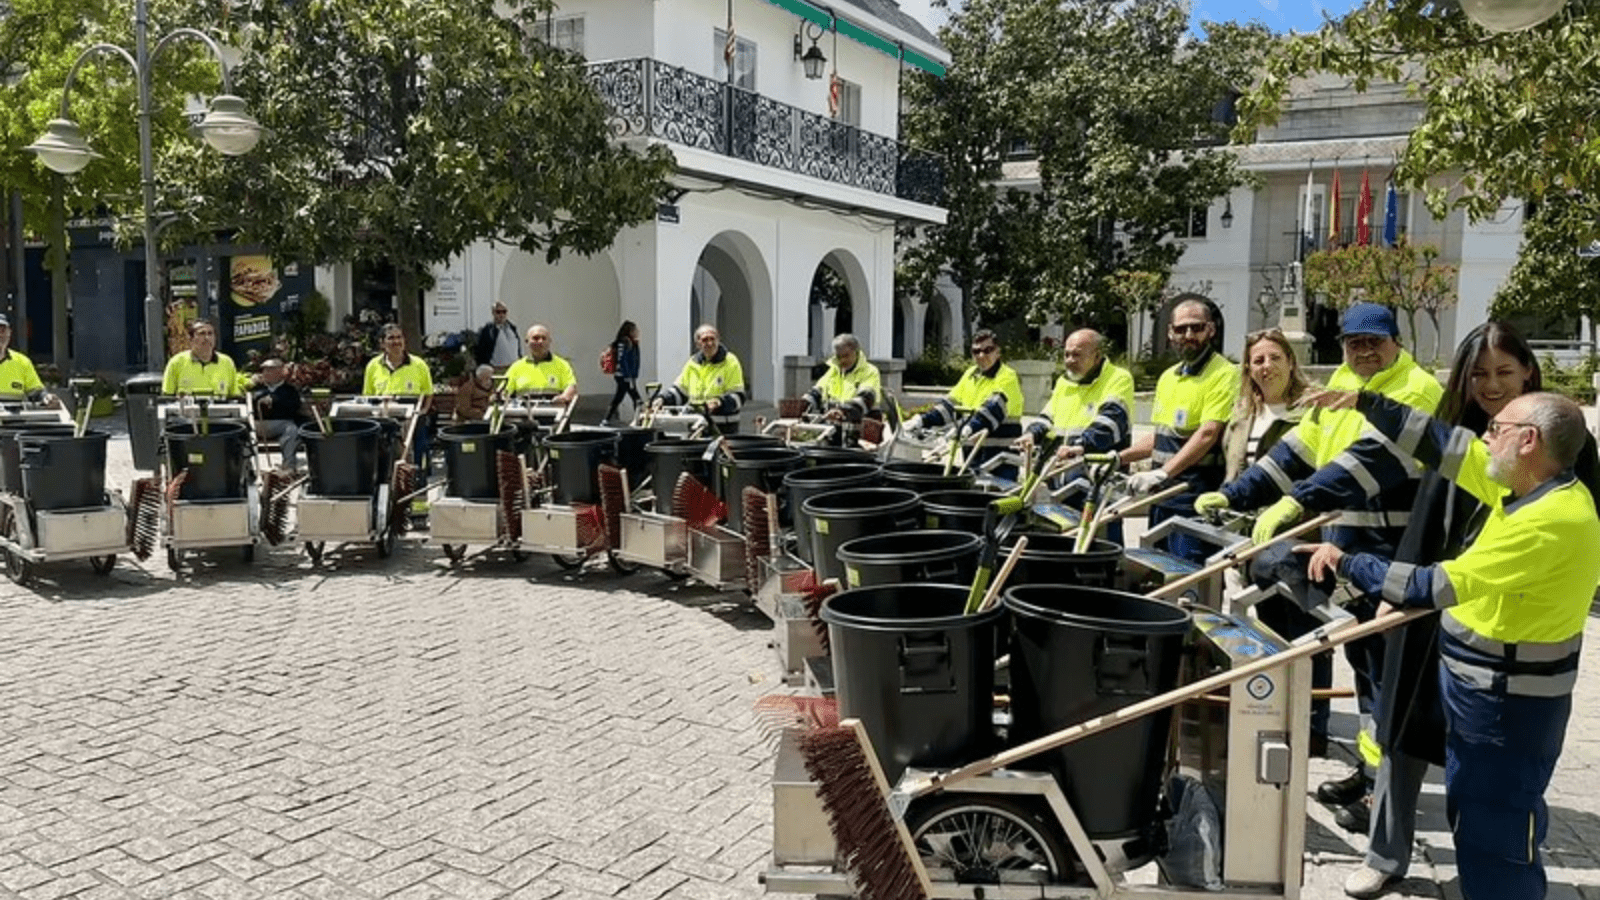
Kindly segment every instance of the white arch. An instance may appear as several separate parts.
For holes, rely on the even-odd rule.
[[[765,399],[774,397],[770,368],[765,362],[774,356],[773,287],[770,267],[753,238],[739,231],[727,230],[715,235],[701,248],[696,271],[703,269],[716,284],[715,298],[709,289],[699,295],[702,316],[718,327],[724,344],[741,359],[750,396]],[[687,345],[692,341],[692,330],[699,322],[685,323],[684,339]]]

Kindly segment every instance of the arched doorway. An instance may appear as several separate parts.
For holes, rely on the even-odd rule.
[[[807,346],[812,357],[825,358],[831,351],[831,340],[835,335],[853,331],[853,307],[850,287],[846,278],[837,268],[831,256],[819,263],[813,274],[809,292],[808,339]]]
[[[710,323],[719,330],[723,343],[742,361],[748,394],[754,397],[771,398],[774,370],[769,363],[774,357],[772,334],[772,289],[768,267],[754,242],[742,233],[729,231],[718,234],[702,250],[690,286],[690,320],[684,324],[683,343],[685,357],[694,351],[692,333],[699,324]]]

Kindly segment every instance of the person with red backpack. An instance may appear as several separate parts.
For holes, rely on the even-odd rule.
[[[620,326],[613,342],[602,355],[601,368],[613,375],[616,388],[606,414],[599,424],[608,425],[615,418],[624,397],[630,398],[635,414],[642,400],[637,389],[640,363],[639,332],[638,326],[630,320],[625,320]],[[607,367],[608,356],[610,363]]]

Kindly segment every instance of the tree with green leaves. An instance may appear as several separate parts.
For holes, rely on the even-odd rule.
[[[1491,309],[1494,316],[1526,315],[1567,323],[1582,316],[1588,323],[1590,352],[1593,357],[1600,318],[1600,258],[1579,255],[1570,243],[1570,236],[1592,223],[1569,220],[1575,217],[1585,217],[1584,204],[1567,202],[1564,198],[1557,198],[1539,206],[1532,215],[1524,219],[1523,241],[1518,259],[1507,280],[1496,293]]]
[[[674,162],[665,148],[635,148],[610,140],[606,107],[588,81],[582,59],[540,41],[538,16],[553,9],[549,0],[387,0],[321,0],[315,3],[247,0],[231,4],[234,41],[244,52],[235,74],[239,91],[273,134],[248,156],[224,162],[197,149],[167,156],[164,169],[189,173],[180,183],[194,192],[184,203],[196,228],[236,227],[238,241],[262,244],[279,256],[310,261],[387,261],[394,266],[399,322],[414,342],[418,336],[420,296],[432,269],[484,238],[502,241],[554,261],[567,252],[590,254],[609,248],[621,228],[652,219]]]
[[[1370,302],[1392,307],[1401,313],[1406,323],[1408,341],[1418,360],[1437,359],[1439,355],[1440,313],[1458,303],[1458,266],[1439,263],[1440,248],[1427,244],[1413,244],[1402,237],[1396,247],[1356,246],[1320,251],[1309,255],[1305,262],[1304,278],[1307,290],[1325,295],[1330,305],[1341,309],[1357,302]],[[1423,354],[1416,322],[1418,312],[1426,316],[1434,328],[1435,342],[1431,356]]]
[[[1259,27],[1209,26],[1206,41],[1189,40],[1186,6],[1176,0],[966,0],[939,34],[953,61],[945,77],[915,76],[907,79],[908,113],[904,122],[907,141],[944,158],[949,219],[906,243],[905,271],[925,292],[943,269],[962,291],[967,328],[1025,314],[1033,324],[1120,318],[1115,272],[1134,271],[1166,275],[1181,255],[1192,214],[1246,180],[1230,154],[1216,147],[1227,131],[1211,115],[1236,86],[1249,83],[1271,37]],[[1002,184],[1002,165],[1018,145],[1026,147],[1037,165],[1037,186]]]

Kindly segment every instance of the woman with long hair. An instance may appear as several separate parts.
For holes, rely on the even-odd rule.
[[[1312,386],[1301,370],[1295,351],[1280,329],[1270,328],[1246,335],[1244,359],[1245,377],[1241,378],[1239,395],[1223,439],[1226,472],[1224,482],[1232,481],[1246,468],[1265,455],[1283,434],[1299,421],[1301,412],[1293,406]]]
[[[615,362],[614,380],[616,387],[607,412],[600,424],[610,424],[617,414],[622,400],[626,397],[630,399],[634,413],[637,414],[641,400],[637,387],[640,364],[639,328],[632,320],[625,320],[620,325],[611,347]]]

